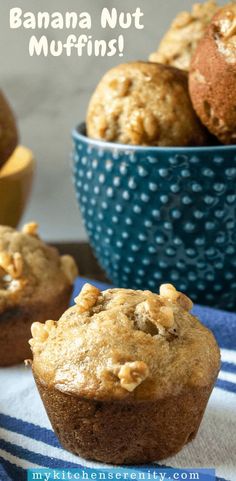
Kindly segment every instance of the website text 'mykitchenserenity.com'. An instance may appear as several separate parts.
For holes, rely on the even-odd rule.
[[[56,480],[65,481],[73,480],[86,481],[173,481],[190,481],[194,480],[201,481],[215,481],[215,471],[212,469],[188,469],[184,470],[180,469],[166,469],[162,468],[154,469],[135,469],[115,468],[99,470],[89,468],[79,469],[75,468],[71,469],[47,469],[39,468],[41,469],[34,468],[36,469],[29,469],[28,474],[27,481],[52,481]]]

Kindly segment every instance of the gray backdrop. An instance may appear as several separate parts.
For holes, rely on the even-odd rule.
[[[37,171],[32,196],[23,220],[37,220],[40,224],[40,230],[45,239],[56,240],[80,240],[86,238],[71,182],[70,161],[71,142],[70,133],[72,127],[85,118],[86,109],[91,93],[104,72],[117,63],[131,60],[144,59],[156,48],[158,42],[176,13],[183,9],[189,9],[194,2],[186,0],[51,0],[1,0],[0,30],[1,86],[10,100],[17,115],[22,143],[32,149],[37,160]],[[28,39],[34,32],[38,37],[40,32],[29,30],[9,30],[9,8],[19,6],[25,11],[73,11],[81,12],[85,10],[91,12],[94,19],[98,19],[102,8],[115,6],[121,11],[134,11],[138,5],[143,11],[145,28],[141,30],[132,29],[123,31],[126,39],[126,49],[124,57],[98,58],[84,56],[79,58],[75,54],[69,58],[64,55],[58,58],[30,57],[28,53]],[[115,37],[118,32],[111,31],[101,32],[97,27],[91,32],[95,38]],[[48,37],[62,39],[69,35],[70,31],[47,30]],[[72,33],[88,33],[79,30]]]

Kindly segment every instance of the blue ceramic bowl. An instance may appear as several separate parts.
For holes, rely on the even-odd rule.
[[[156,290],[160,283],[167,282],[173,283],[179,290],[187,292],[191,298],[199,303],[232,310],[236,307],[236,146],[176,148],[144,147],[123,145],[93,140],[86,137],[85,125],[83,124],[73,131],[74,149],[74,162],[73,166],[74,182],[77,197],[91,244],[100,263],[113,283],[120,287]]]

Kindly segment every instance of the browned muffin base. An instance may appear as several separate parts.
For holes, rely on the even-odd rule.
[[[0,366],[10,366],[24,361],[25,359],[32,358],[32,353],[28,342],[31,337],[31,324],[35,321],[44,322],[48,319],[58,320],[69,304],[72,288],[67,286],[61,293],[57,293],[50,303],[42,301],[15,306],[4,311],[0,316]]]
[[[146,463],[166,458],[180,451],[184,445],[196,436],[206,405],[213,387],[212,385],[201,388],[189,388],[177,396],[155,401],[128,402],[87,400],[63,393],[54,388],[46,387],[34,374],[38,389],[52,425],[62,445],[65,449],[85,458],[112,464],[135,464]]]

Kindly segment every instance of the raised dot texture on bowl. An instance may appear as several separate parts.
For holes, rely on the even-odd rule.
[[[186,291],[194,301],[226,309],[235,309],[236,303],[236,146],[225,147],[175,148],[143,147],[114,144],[93,140],[86,138],[84,124],[72,133],[75,145],[73,170],[75,190],[88,234],[98,260],[113,283],[120,287],[138,288],[156,290],[160,283],[173,281],[179,290]]]

